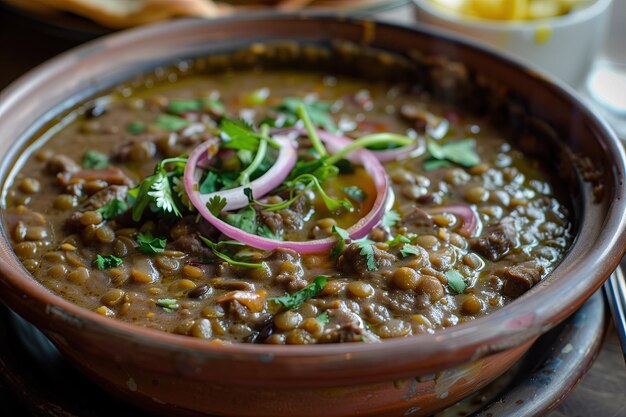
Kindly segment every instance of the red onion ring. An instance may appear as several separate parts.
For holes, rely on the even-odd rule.
[[[227,211],[236,210],[248,205],[249,201],[243,190],[247,188],[252,189],[255,198],[260,197],[265,195],[280,185],[286,178],[295,165],[297,158],[297,153],[292,141],[287,138],[277,138],[274,140],[282,146],[277,159],[270,169],[264,174],[250,183],[245,185],[230,189],[215,192],[207,194],[200,194],[199,200],[205,206],[213,196],[218,195],[226,199],[227,203],[223,210]],[[198,152],[198,156],[196,160],[195,167],[201,167],[206,166],[215,155],[209,155],[209,148],[213,145],[209,140],[196,148],[193,152]],[[200,177],[195,180],[196,176],[194,173],[193,179],[198,184]],[[187,178],[187,174],[185,172],[185,182]]]
[[[290,241],[279,241],[255,235],[250,234],[227,223],[212,214],[208,208],[198,189],[199,176],[196,169],[200,159],[212,157],[208,151],[211,147],[205,143],[197,147],[189,156],[184,173],[184,186],[191,202],[201,215],[222,233],[230,238],[259,249],[271,251],[280,248],[287,248],[303,253],[315,253],[322,252],[331,248],[336,244],[336,239],[331,237],[304,242]],[[360,163],[372,178],[375,184],[377,195],[371,210],[361,219],[346,230],[352,239],[359,239],[368,235],[372,228],[378,224],[383,216],[389,188],[388,179],[385,170],[376,157],[368,151],[362,150],[356,150],[348,156]],[[347,145],[347,139],[319,132],[322,140],[332,149],[341,149]],[[288,140],[286,137],[279,140]],[[262,194],[255,197],[261,198]]]
[[[471,206],[463,204],[450,204],[450,205],[428,209],[429,214],[448,213],[456,215],[461,219],[462,225],[458,230],[459,234],[465,237],[472,237],[478,229],[479,221],[477,213],[473,210]]]

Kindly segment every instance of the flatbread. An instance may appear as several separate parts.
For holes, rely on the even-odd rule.
[[[216,17],[228,12],[228,6],[220,6],[209,0],[30,0],[31,2],[79,15],[90,19],[104,26],[115,28],[122,28],[145,24],[182,16]]]

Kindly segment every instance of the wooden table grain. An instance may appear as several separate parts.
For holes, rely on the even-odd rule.
[[[547,417],[626,417],[626,368],[616,335],[611,329],[600,354],[592,368],[579,384],[556,409],[549,413]],[[0,88],[3,88],[20,75],[49,58],[80,43],[79,39],[63,38],[51,35],[47,36],[41,33],[32,23],[0,9]],[[23,411],[16,407],[8,389],[0,384],[0,416],[23,416]],[[377,17],[388,20],[411,24],[415,24],[413,12],[410,5],[390,11],[381,13]],[[4,340],[0,343],[11,343],[11,341]]]

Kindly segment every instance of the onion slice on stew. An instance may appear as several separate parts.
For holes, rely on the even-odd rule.
[[[459,234],[465,237],[473,237],[477,230],[479,225],[478,216],[471,206],[463,204],[450,204],[442,207],[430,208],[426,211],[431,214],[448,213],[456,215],[462,220],[462,224],[458,231]]]
[[[280,185],[286,178],[295,165],[297,158],[297,153],[293,143],[287,138],[277,138],[276,142],[280,144],[280,149],[277,159],[269,170],[258,178],[245,185],[230,189],[223,190],[206,194],[201,194],[196,190],[198,203],[205,206],[213,196],[218,195],[226,199],[227,203],[223,210],[229,211],[239,209],[248,205],[249,203],[248,199],[243,190],[250,187],[255,198],[259,198],[265,195]],[[193,188],[199,188],[200,175],[196,168],[208,166],[215,155],[214,150],[214,145],[212,141],[207,141],[196,148],[189,157],[184,174],[186,191],[188,195],[191,195],[187,187],[188,181]],[[194,169],[189,175],[187,168]],[[196,204],[192,202],[196,208]]]
[[[213,215],[206,205],[206,199],[200,194],[198,189],[199,175],[196,170],[199,160],[212,157],[209,153],[210,145],[202,144],[189,155],[184,174],[185,179],[184,186],[191,202],[201,215],[224,235],[252,247],[264,250],[274,250],[278,248],[287,248],[303,253],[313,253],[322,252],[331,248],[336,244],[336,238],[332,237],[308,241],[279,241],[251,234],[229,224]],[[371,152],[364,150],[355,150],[349,154],[351,160],[359,162],[373,179],[377,193],[372,209],[363,217],[346,230],[352,239],[359,239],[365,237],[380,221],[383,215],[389,188],[388,180],[385,169]],[[336,137],[330,138],[324,134],[319,137],[332,149],[340,149],[347,145],[345,138]],[[276,141],[282,144],[289,139],[276,137]],[[286,172],[280,172],[286,177],[291,169],[287,169]],[[264,197],[260,193],[255,198]],[[215,195],[223,195],[220,191]],[[305,130],[302,134],[306,134]]]

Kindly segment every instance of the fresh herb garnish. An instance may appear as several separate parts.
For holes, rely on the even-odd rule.
[[[137,135],[143,133],[146,129],[147,128],[145,124],[139,121],[135,121],[128,123],[126,126],[126,130],[130,133],[134,135]]]
[[[365,257],[366,261],[366,266],[369,271],[373,271],[377,269],[376,263],[375,254],[374,242],[367,239],[366,239],[356,242],[356,243],[360,249],[361,249],[359,253],[361,256]]]
[[[239,150],[245,150],[254,152],[258,149],[261,139],[260,135],[255,132],[251,126],[242,120],[234,120],[223,118],[220,124],[220,129],[224,141],[220,147],[225,148]]]
[[[337,226],[332,226],[332,232],[338,237],[337,242],[332,248],[330,253],[331,257],[335,257],[339,255],[344,250],[346,245],[351,239],[347,231]]]
[[[252,263],[236,260],[232,258],[226,254],[222,252],[222,248],[227,245],[241,246],[245,245],[243,243],[234,241],[222,241],[215,243],[200,234],[199,237],[204,244],[208,246],[211,250],[217,257],[234,266],[249,268],[262,268],[264,264],[260,263]]]
[[[353,200],[360,203],[364,202],[367,198],[367,195],[360,187],[356,186],[350,186],[346,187],[343,187],[341,190]]]
[[[321,325],[325,325],[329,323],[329,316],[327,310],[316,317],[316,319]]]
[[[479,164],[480,160],[475,148],[475,141],[472,139],[463,139],[465,140],[452,141],[440,144],[432,140],[428,140],[427,149],[431,158],[424,162],[424,170],[433,170],[442,167],[448,166],[450,162],[469,168]]]
[[[227,204],[227,200],[223,197],[218,195],[215,195],[209,199],[209,201],[207,204],[207,208],[214,216],[218,217],[226,205]]]
[[[303,184],[305,188],[311,187],[316,189],[329,211],[335,211],[342,208],[350,211],[354,209],[352,205],[347,199],[334,199],[327,195],[320,183],[320,180],[314,174],[303,174],[293,180],[286,183],[290,187],[295,188],[297,183]]]
[[[97,254],[95,259],[93,260],[93,264],[100,270],[110,269],[111,268],[116,267],[122,264],[123,260],[120,258],[113,255],[108,255],[104,256]]]
[[[400,252],[403,258],[412,255],[420,256],[421,252],[418,247],[409,244],[405,244],[400,250]]]
[[[172,213],[180,218],[182,215],[177,203],[174,198],[171,185],[170,180],[177,176],[181,176],[187,159],[186,157],[164,159],[156,165],[154,174],[145,178],[138,186],[129,192],[130,196],[134,198],[132,214],[132,219],[136,222],[140,221],[146,208],[150,207],[152,211],[165,213],[167,214]],[[174,165],[173,170],[168,171],[164,168],[169,165]]]
[[[178,131],[188,126],[190,123],[189,121],[184,119],[177,116],[167,114],[163,114],[158,118],[156,122],[156,126],[163,130],[173,132]]]
[[[445,273],[445,275],[448,281],[448,285],[452,290],[458,294],[463,293],[467,286],[462,275],[456,270],[450,270]]]
[[[225,216],[224,219],[227,223],[250,234],[256,234],[258,226],[257,224],[256,217],[257,213],[255,209],[250,206],[247,206],[235,213],[230,213]]]
[[[100,213],[104,219],[109,220],[107,219],[112,219],[124,213],[128,208],[128,206],[125,201],[118,199],[113,199],[103,206],[95,210]]]
[[[178,99],[172,100],[168,103],[167,110],[170,113],[177,115],[189,112],[195,112],[207,110],[220,115],[224,113],[225,109],[224,105],[218,99],[205,98],[200,99],[188,99],[190,100]]]
[[[158,299],[155,304],[160,307],[164,309],[163,310],[167,312],[171,312],[176,309],[180,307],[177,300],[175,299]]]
[[[396,211],[392,210],[386,212],[383,216],[382,223],[385,227],[392,228],[401,218],[401,217]]]
[[[82,160],[82,164],[83,168],[90,169],[102,169],[106,168],[109,164],[109,159],[106,155],[96,151],[90,150],[85,153]]]
[[[299,98],[293,97],[289,97],[284,99],[277,109],[288,116],[285,125],[294,125],[297,121],[299,117],[298,112],[298,107],[303,106],[309,115],[312,123],[328,131],[332,132],[337,130],[333,121],[329,113],[332,103],[323,101],[315,101],[309,102]]]
[[[274,240],[282,241],[284,239],[283,238],[282,234],[275,232],[272,231],[266,224],[259,226],[256,231],[256,235]]]
[[[405,236],[398,234],[392,239],[385,242],[385,243],[391,247],[398,245],[402,243],[410,243],[411,241],[410,239]]]
[[[302,289],[292,294],[286,294],[281,297],[270,298],[267,300],[280,305],[288,309],[293,309],[297,308],[307,300],[314,297],[322,290],[329,280],[328,276],[319,275],[314,280],[314,281]]]
[[[168,240],[155,237],[150,233],[139,233],[136,240],[138,244],[137,250],[143,253],[148,254],[155,254],[164,252]]]

